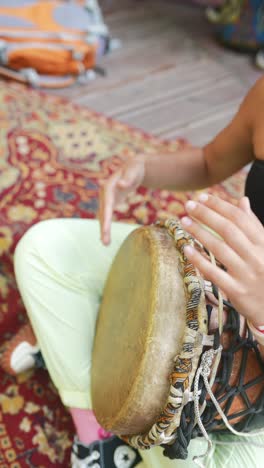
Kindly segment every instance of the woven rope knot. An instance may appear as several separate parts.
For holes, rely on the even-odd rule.
[[[203,354],[201,360],[201,372],[202,376],[207,377],[209,377],[211,371],[211,367],[213,362],[213,359],[215,354],[215,350],[211,349],[210,349]]]

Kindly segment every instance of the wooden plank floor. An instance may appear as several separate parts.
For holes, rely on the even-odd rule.
[[[141,0],[110,1],[105,0],[106,20],[114,37],[118,37],[122,42],[122,48],[103,59],[102,64],[107,72],[107,77],[98,77],[95,81],[83,86],[77,86],[59,93],[78,103],[165,138],[184,137],[197,144],[203,144],[224,127],[231,118],[248,89],[261,74],[253,66],[249,57],[225,50],[214,42],[211,27],[204,18],[203,10],[176,2]]]

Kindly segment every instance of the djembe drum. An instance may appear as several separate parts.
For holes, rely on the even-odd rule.
[[[222,417],[237,429],[244,430],[254,423],[255,415],[264,411],[264,368],[258,347],[244,321],[228,302],[220,300],[216,288],[204,280],[199,273],[184,255],[184,245],[197,243],[182,228],[179,223],[170,220],[163,224],[140,228],[131,233],[121,247],[114,261],[106,284],[99,314],[93,352],[92,375],[92,392],[93,408],[98,421],[106,429],[122,437],[134,447],[144,449],[157,445],[165,446],[164,454],[172,458],[186,458],[188,444],[192,437],[212,431],[226,429]],[[225,321],[222,332],[223,311],[220,306],[224,302]]]

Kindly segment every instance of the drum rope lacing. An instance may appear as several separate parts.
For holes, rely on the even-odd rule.
[[[214,396],[217,398],[219,403],[226,403],[227,412],[235,398],[239,393],[248,408],[241,412],[227,417],[227,421],[233,419],[239,416],[247,416],[247,418],[237,424],[240,430],[244,430],[248,428],[253,419],[256,414],[263,414],[264,402],[264,391],[260,396],[253,407],[248,399],[246,392],[250,387],[264,380],[264,374],[252,380],[248,384],[243,384],[244,375],[249,349],[253,348],[259,362],[263,367],[263,363],[256,342],[252,340],[252,336],[250,330],[248,338],[241,338],[239,334],[239,316],[235,310],[231,309],[228,316],[228,320],[225,325],[224,329],[238,332],[237,333],[229,350],[223,350],[221,355],[222,363],[221,374],[216,378],[215,382],[220,386]],[[177,429],[176,441],[171,445],[165,445],[164,454],[172,459],[179,458],[186,459],[188,454],[188,445],[191,439],[200,435],[201,429],[196,426],[195,410],[193,403],[188,403],[183,409],[180,426]],[[201,378],[199,384],[200,417],[207,430],[213,429],[222,422],[215,419],[217,412],[213,401],[206,401],[205,415],[201,410],[205,401],[207,390]],[[240,370],[240,381],[238,387],[225,387],[228,383],[233,360],[233,355],[242,348],[243,354]],[[244,443],[256,445],[255,441],[249,442],[245,440]],[[263,433],[263,431],[251,433],[255,436]],[[223,389],[226,389],[226,394],[222,396]],[[234,441],[224,443],[226,446]],[[214,440],[215,445],[219,442]],[[257,445],[263,447],[262,443]],[[246,438],[249,435],[244,433]],[[216,339],[217,350],[218,344]]]
[[[231,426],[212,390],[222,353],[232,353],[232,347],[226,352],[220,344],[220,337],[223,331],[223,307],[224,305],[230,308],[230,320],[237,318],[236,328],[233,326],[241,348],[244,344],[248,349],[253,348],[255,352],[264,372],[263,362],[260,355],[256,342],[253,341],[251,332],[248,329],[248,338],[242,339],[239,334],[239,316],[237,312],[229,302],[223,299],[221,292],[213,285],[213,292],[218,300],[218,329],[219,333],[217,346],[204,352],[201,357],[201,362],[194,379],[193,390],[193,410],[195,418],[192,424],[188,424],[192,427],[188,435],[192,436],[193,429],[197,423],[202,434],[207,441],[207,449],[205,453],[199,456],[194,457],[193,460],[197,466],[204,468],[204,464],[200,460],[207,457],[212,448],[212,442],[202,420],[202,415],[207,406],[206,393],[210,396],[212,403],[228,430],[235,435],[242,437],[254,437],[264,434],[264,429],[248,433],[238,431]],[[247,400],[248,408],[243,412],[243,416],[263,412],[264,404],[263,395],[255,408],[249,407],[251,403]],[[229,366],[224,366],[223,373],[225,378],[222,379],[224,385],[228,383],[233,361],[229,360]],[[181,430],[180,438],[187,453],[187,448],[190,441],[191,437],[184,438],[184,434]],[[245,351],[243,355],[241,369],[241,374],[245,373],[246,362]],[[171,229],[172,225],[175,226],[175,221],[168,220],[163,226],[168,228]],[[163,445],[165,448],[164,454],[172,458],[177,458],[168,454],[171,445]],[[212,263],[216,264],[215,258],[211,252],[206,252],[209,256]],[[237,391],[231,395],[229,406],[230,407],[235,395],[241,392]],[[249,383],[254,385],[260,379],[255,379]],[[199,384],[200,378],[202,378],[203,384],[203,390]],[[225,328],[231,328],[229,322]],[[248,399],[244,389],[244,396]],[[264,447],[261,443],[256,445]],[[219,378],[217,383],[222,383]],[[198,243],[199,248],[203,247]],[[204,400],[201,405],[200,400]],[[178,458],[186,458],[186,456]],[[158,225],[162,226],[160,222]],[[182,415],[184,417],[184,410]],[[241,414],[235,416],[241,416]],[[180,432],[178,427],[178,433]]]
[[[222,350],[222,346],[218,346],[220,347],[216,350],[211,349],[207,351],[202,355],[201,364],[196,374],[194,384],[194,406],[196,419],[200,429],[203,435],[207,441],[208,445],[207,449],[205,453],[199,456],[194,457],[193,460],[199,467],[204,468],[204,464],[199,461],[199,459],[203,459],[208,456],[211,449],[213,445],[211,440],[205,428],[201,419],[201,411],[199,407],[199,380],[200,376],[202,376],[206,389],[215,407],[222,419],[227,429],[235,435],[242,437],[254,437],[264,434],[264,430],[249,432],[251,433],[245,433],[237,431],[229,424],[228,420],[223,411],[221,407],[215,397],[212,391],[210,382],[208,380],[215,355],[221,356]]]

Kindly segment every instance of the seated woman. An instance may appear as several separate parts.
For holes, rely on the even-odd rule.
[[[220,199],[202,194],[198,201],[188,201],[186,205],[188,216],[182,219],[183,226],[209,249],[226,267],[225,271],[211,264],[194,249],[188,247],[186,254],[205,276],[219,287],[229,298],[240,314],[250,321],[251,327],[260,343],[264,345],[264,314],[263,310],[264,298],[264,232],[263,228],[264,218],[264,79],[260,79],[249,92],[233,120],[213,141],[203,148],[190,148],[169,155],[138,156],[123,161],[121,168],[102,185],[100,192],[99,224],[97,220],[75,219],[60,219],[41,222],[30,229],[19,242],[15,255],[15,268],[18,285],[47,368],[64,404],[70,408],[77,434],[73,443],[72,468],[99,467],[103,468],[162,467],[194,467],[192,458],[203,451],[203,441],[194,439],[190,445],[190,455],[186,461],[173,461],[163,458],[161,448],[156,448],[139,454],[116,437],[107,438],[97,423],[93,414],[90,392],[91,357],[96,319],[104,285],[111,263],[123,241],[136,226],[112,222],[112,214],[117,204],[140,185],[178,190],[193,190],[208,187],[225,179],[249,163],[253,162],[246,184],[246,195],[234,206]],[[249,466],[261,466],[257,461],[264,453],[263,447],[229,444],[226,436],[220,437],[223,445],[218,449],[216,435],[213,440],[214,449],[207,461],[206,466],[218,468],[226,466],[238,467]],[[206,225],[222,237],[215,236],[201,226]],[[13,346],[11,354],[11,367],[17,350]]]

